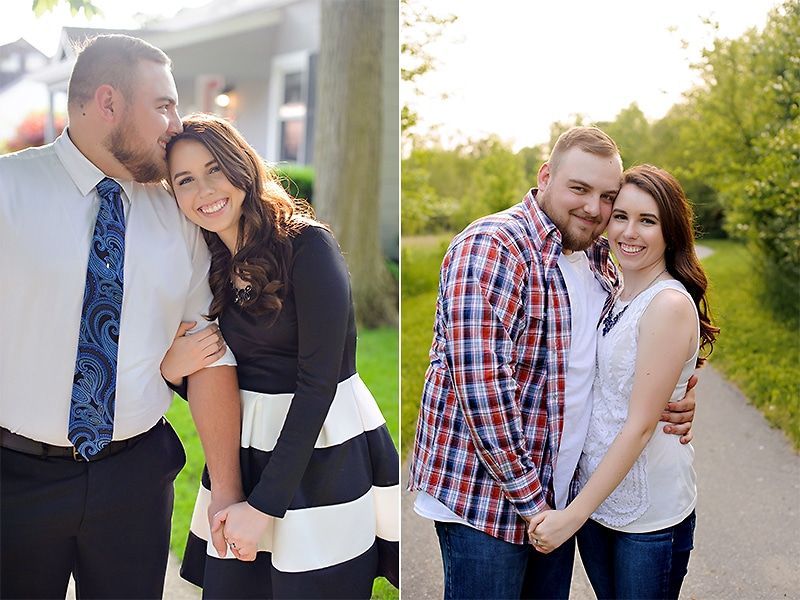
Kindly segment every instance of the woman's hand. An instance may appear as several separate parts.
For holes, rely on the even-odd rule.
[[[556,549],[576,533],[584,521],[574,517],[566,510],[545,510],[533,516],[529,522],[528,535],[530,541],[538,552],[548,554]]]
[[[197,322],[181,322],[172,344],[161,363],[161,373],[166,380],[175,385],[179,385],[184,377],[190,375],[211,364],[223,356],[226,350],[226,346],[217,325],[212,323],[205,328],[193,334],[186,333],[195,326]]]
[[[220,511],[214,516],[212,526],[212,535],[222,529],[224,537],[234,556],[243,561],[255,561],[259,542],[265,533],[273,517],[259,511],[246,502],[239,502]]]

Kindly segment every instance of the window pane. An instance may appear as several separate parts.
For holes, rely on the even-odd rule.
[[[284,80],[284,104],[303,103],[302,92],[302,74],[300,71],[295,73],[286,73]]]
[[[286,161],[297,162],[299,158],[299,151],[304,135],[304,120],[290,120],[281,122],[281,144],[280,161]]]

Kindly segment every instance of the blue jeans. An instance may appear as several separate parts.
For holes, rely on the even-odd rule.
[[[595,593],[599,599],[615,598],[624,599],[677,599],[686,573],[690,553],[692,549],[695,525],[695,513],[693,512],[678,525],[657,531],[644,533],[626,533],[613,530],[589,519],[578,533],[578,545],[582,561]]]
[[[435,526],[441,550],[444,570],[444,600],[481,599],[567,599],[569,594],[574,558],[575,540],[574,536],[555,551],[547,555],[539,554],[528,544],[518,545],[501,540],[468,526],[436,521]]]

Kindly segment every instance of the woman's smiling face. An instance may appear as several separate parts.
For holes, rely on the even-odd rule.
[[[187,218],[202,228],[218,234],[224,242],[227,238],[235,240],[241,215],[245,192],[233,186],[222,171],[217,161],[208,149],[200,142],[189,139],[179,140],[170,148],[169,161],[170,181],[180,208]]]
[[[611,217],[607,229],[607,234],[615,255],[623,269],[645,269],[664,259],[666,248],[657,203],[651,195],[632,184],[624,184],[620,190],[613,207]]]

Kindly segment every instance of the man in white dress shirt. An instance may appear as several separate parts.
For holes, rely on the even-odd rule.
[[[180,441],[163,416],[173,396],[160,375],[159,364],[182,320],[201,323],[212,299],[207,281],[209,254],[198,229],[182,217],[173,198],[157,182],[166,175],[165,145],[182,128],[177,111],[178,98],[169,60],[163,52],[135,38],[103,35],[89,42],[78,58],[69,83],[69,127],[53,144],[0,158],[0,312],[4,320],[0,360],[0,597],[63,598],[72,572],[80,597],[161,598],[168,550],[174,479],[186,460]],[[114,189],[124,211],[124,287],[118,315],[118,341],[111,409],[114,434],[97,446],[103,449],[86,457],[72,445],[73,386],[82,375],[75,364],[80,332],[83,340],[87,262],[101,204],[99,183]],[[214,347],[208,351],[222,358],[188,378],[189,402],[207,455],[216,493],[212,512],[242,499],[238,460],[239,403],[233,356]],[[224,552],[221,535],[214,543]]]

